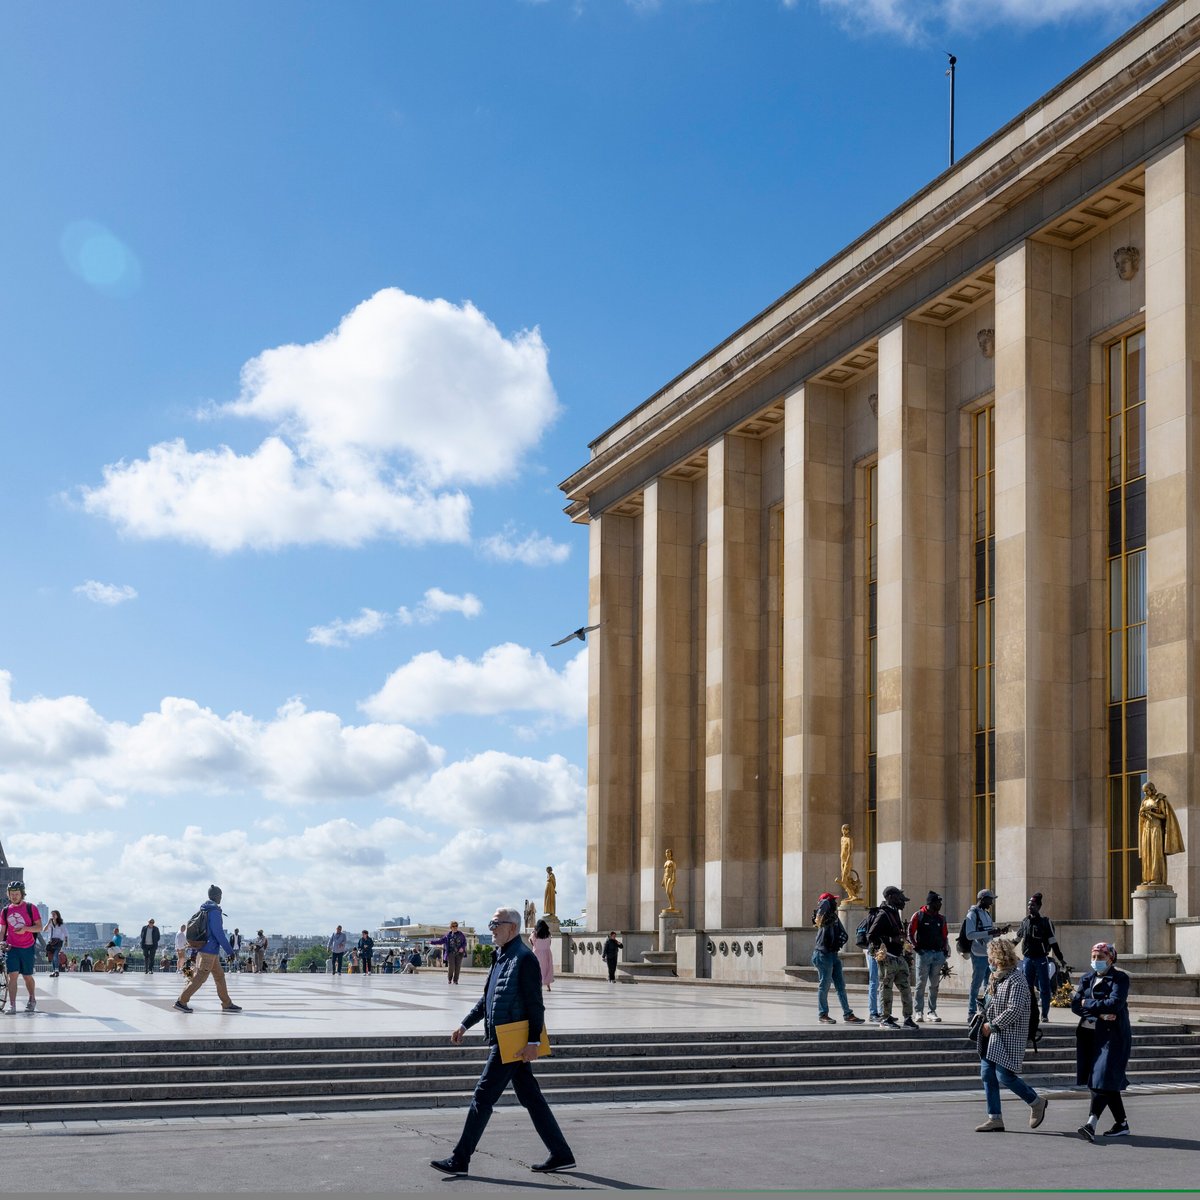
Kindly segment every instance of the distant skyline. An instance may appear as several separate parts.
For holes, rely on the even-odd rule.
[[[587,531],[566,521],[557,484],[586,460],[588,442],[946,168],[946,46],[957,54],[960,158],[1151,9],[1151,4],[952,0],[628,0],[491,0],[354,6],[218,2],[201,7],[6,6],[0,13],[0,138],[10,182],[0,194],[0,319],[4,368],[0,426],[0,840],[35,892],[64,913],[155,913],[164,925],[186,919],[216,881],[232,924],[286,930],[374,926],[390,911],[481,926],[496,904],[541,903],[546,864],[556,867],[560,916],[578,916],[585,897],[586,647],[550,644],[587,620]]]

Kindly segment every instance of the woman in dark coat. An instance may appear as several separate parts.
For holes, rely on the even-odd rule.
[[[1092,1098],[1088,1120],[1077,1132],[1088,1141],[1095,1142],[1098,1121],[1105,1108],[1110,1108],[1115,1124],[1103,1134],[1107,1137],[1129,1136],[1129,1128],[1121,1094],[1128,1086],[1126,1068],[1130,1057],[1132,1036],[1128,1011],[1129,975],[1115,968],[1117,954],[1111,943],[1096,943],[1091,952],[1091,970],[1082,976],[1071,995],[1071,1010],[1082,1018],[1077,1030],[1077,1083],[1091,1088]]]

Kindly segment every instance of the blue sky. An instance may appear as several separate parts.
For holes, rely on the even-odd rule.
[[[587,442],[946,167],[946,48],[959,55],[958,146],[962,155],[1151,9],[1152,4],[995,0],[984,21],[966,0],[470,0],[355,4],[7,5],[0,11],[0,347],[0,839],[34,891],[75,919],[182,921],[215,879],[237,924],[303,931],[400,915],[481,922],[495,905],[540,896],[545,864],[557,867],[560,915],[578,915],[584,892],[585,674],[576,649],[548,645],[586,619],[586,531],[565,521],[557,483],[586,460]]]

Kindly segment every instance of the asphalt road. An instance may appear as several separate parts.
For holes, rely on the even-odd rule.
[[[0,1158],[6,1192],[323,1193],[472,1192],[614,1190],[983,1189],[1196,1189],[1200,1183],[1200,1093],[1159,1093],[1126,1096],[1134,1137],[1106,1144],[1089,1145],[1073,1133],[1087,1112],[1087,1094],[1052,1099],[1042,1129],[1029,1131],[1026,1107],[1010,1097],[1004,1104],[1009,1133],[974,1135],[984,1112],[982,1097],[957,1093],[786,1100],[559,1107],[557,1115],[577,1157],[578,1169],[549,1177],[532,1175],[528,1167],[545,1153],[522,1109],[504,1108],[495,1114],[466,1179],[446,1181],[427,1162],[448,1155],[462,1125],[461,1109],[314,1117],[217,1118],[0,1128]]]

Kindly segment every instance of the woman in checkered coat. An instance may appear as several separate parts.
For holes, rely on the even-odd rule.
[[[984,1019],[981,1029],[981,1075],[987,1101],[987,1120],[976,1128],[976,1132],[1004,1132],[999,1088],[1002,1083],[1030,1106],[1029,1127],[1036,1128],[1043,1122],[1048,1102],[1020,1077],[1025,1047],[1028,1039],[1031,993],[1024,975],[1018,968],[1018,959],[1013,943],[1005,939],[993,939],[988,946],[988,957],[991,970],[983,1013]]]

